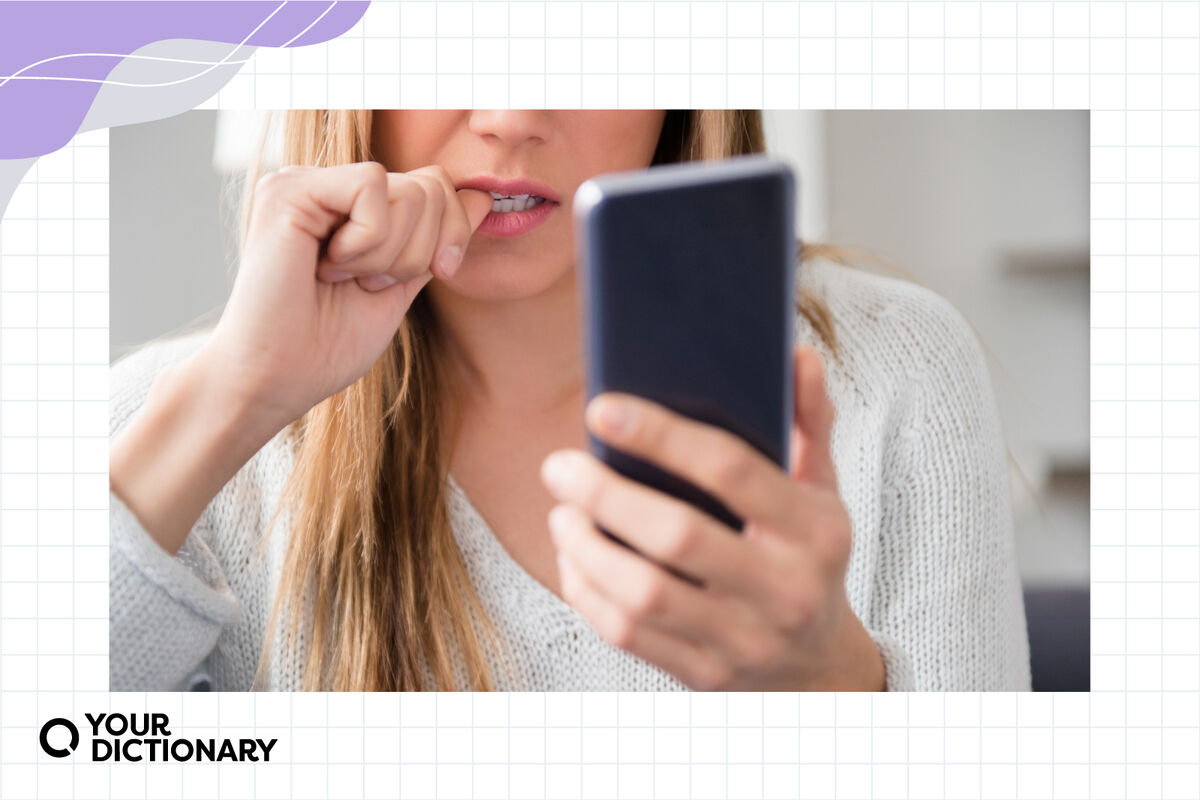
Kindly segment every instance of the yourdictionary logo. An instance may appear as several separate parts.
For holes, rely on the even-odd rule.
[[[169,719],[165,713],[114,714],[85,714],[91,736],[91,759],[95,762],[190,762],[213,761],[268,762],[277,739],[266,740],[254,738],[228,739],[174,737],[168,727]],[[42,751],[55,758],[64,758],[75,751],[80,741],[80,729],[70,720],[61,717],[48,720],[41,728],[39,739]],[[65,747],[51,743],[51,734],[57,729],[65,730],[69,737]],[[61,735],[55,735],[56,743],[61,744]]]
[[[40,730],[39,739],[43,751],[54,758],[63,758],[73,753],[79,743],[80,734],[78,729],[71,721],[64,718],[52,718],[45,723]],[[61,728],[67,729],[70,738],[67,747],[63,748],[54,747],[49,743],[50,732],[56,728]]]

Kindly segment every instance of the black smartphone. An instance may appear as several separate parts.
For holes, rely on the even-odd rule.
[[[616,391],[642,396],[691,418],[733,432],[783,468],[787,467],[793,408],[794,279],[799,256],[794,227],[796,201],[795,178],[787,164],[760,154],[713,161],[672,164],[594,177],[581,184],[574,198],[588,400],[601,392]],[[691,503],[739,532],[743,521],[715,497],[677,476],[590,438],[591,452],[621,474]]]

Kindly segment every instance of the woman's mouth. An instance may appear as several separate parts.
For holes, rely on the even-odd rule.
[[[509,237],[521,235],[542,224],[558,205],[556,201],[551,201],[544,197],[532,194],[503,195],[496,192],[489,192],[493,199],[492,210],[477,229],[477,233],[503,237]]]
[[[546,198],[530,194],[520,194],[508,196],[499,194],[495,192],[490,192],[493,199],[492,212],[505,213],[516,211],[522,211],[544,202]]]
[[[475,233],[500,237],[513,237],[523,235],[545,222],[560,205],[560,195],[549,185],[524,176],[502,177],[490,175],[482,175],[465,179],[455,184],[455,189],[471,189],[488,192],[492,199],[492,209],[477,229]]]

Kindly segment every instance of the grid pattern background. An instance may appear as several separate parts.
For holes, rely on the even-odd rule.
[[[375,2],[355,28],[328,45],[260,52],[206,107],[745,106],[824,108],[1092,108],[1092,693],[1088,694],[722,695],[513,694],[509,695],[108,694],[107,688],[107,133],[87,133],[35,165],[11,200],[0,235],[0,797],[473,797],[1194,798],[1200,796],[1200,7],[1197,3],[903,2]],[[107,711],[166,711],[176,735],[280,738],[270,765],[90,763],[83,753],[59,762],[41,754],[36,733],[46,718]]]

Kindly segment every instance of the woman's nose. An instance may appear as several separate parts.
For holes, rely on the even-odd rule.
[[[550,135],[551,123],[551,111],[510,110],[496,110],[494,111],[471,111],[468,126],[471,132],[485,139],[492,139],[513,147],[528,144],[544,143]]]

